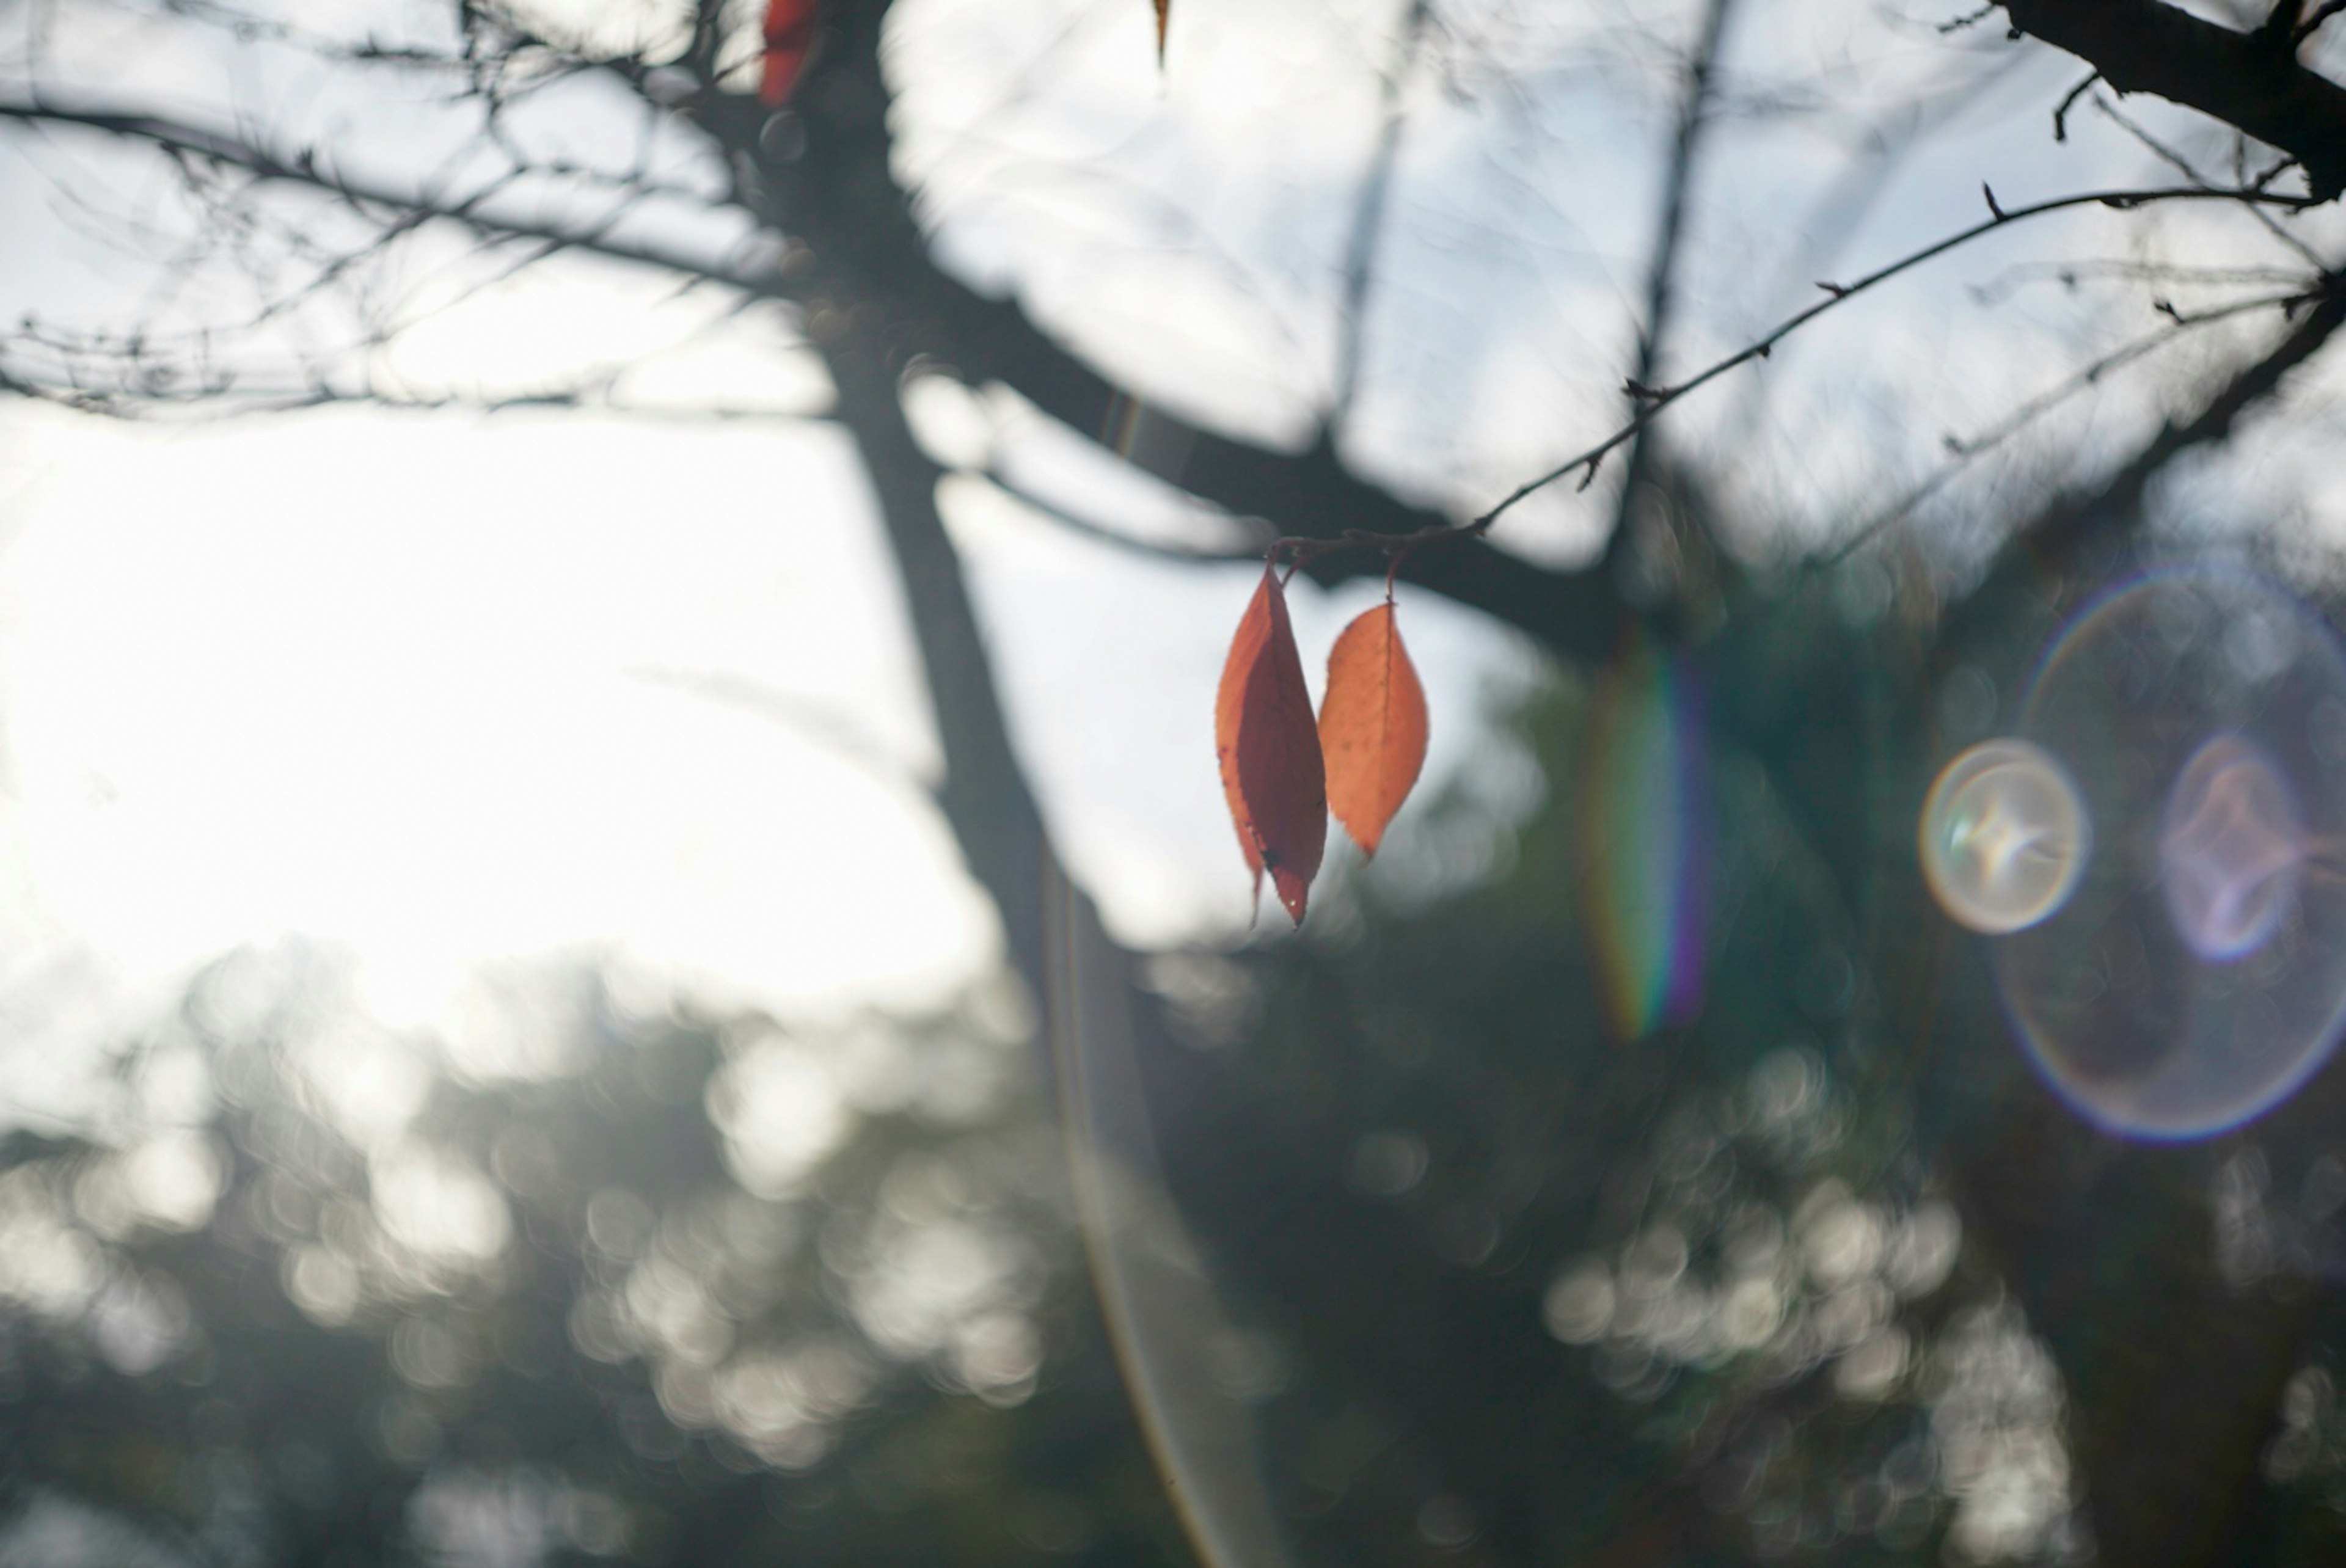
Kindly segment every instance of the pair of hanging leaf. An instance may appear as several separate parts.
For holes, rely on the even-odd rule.
[[[1427,714],[1422,687],[1397,630],[1391,597],[1351,622],[1331,649],[1327,687],[1316,725],[1279,576],[1269,565],[1232,641],[1217,699],[1217,747],[1226,797],[1258,896],[1267,871],[1280,901],[1298,926],[1304,917],[1308,891],[1321,861],[1331,809],[1369,856],[1416,780],[1427,747]]]

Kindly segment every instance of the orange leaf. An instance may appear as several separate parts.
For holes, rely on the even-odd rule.
[[[1326,830],[1325,779],[1319,739],[1280,584],[1269,566],[1234,637],[1219,687],[1216,712],[1218,758],[1227,799],[1259,897],[1262,873],[1268,870],[1280,901],[1299,926],[1304,916],[1308,890],[1322,859]]]
[[[1154,0],[1157,28],[1157,41],[1160,69],[1164,65],[1169,20],[1170,0]]]
[[[1331,651],[1327,687],[1318,724],[1330,806],[1367,855],[1373,856],[1388,824],[1413,789],[1425,759],[1428,733],[1427,711],[1422,687],[1396,627],[1393,605],[1389,601],[1361,615],[1345,628]]]

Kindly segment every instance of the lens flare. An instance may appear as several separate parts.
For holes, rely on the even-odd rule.
[[[1974,931],[1999,935],[2024,929],[2050,917],[2069,898],[2091,852],[2091,830],[2075,785],[2059,763],[2039,748],[2023,741],[2001,739],[1981,743],[1962,753],[1943,770],[1925,800],[1919,836],[1923,870],[1932,892],[1949,917]]]
[[[1254,1411],[1229,1376],[1228,1348],[1239,1340],[1205,1258],[1168,1192],[1142,1076],[1130,961],[1106,933],[1094,906],[1053,867],[1042,868],[1046,1019],[1055,1064],[1074,1203],[1106,1324],[1141,1428],[1198,1562],[1206,1568],[1291,1568],[1296,1560],[1270,1488]]]
[[[1708,783],[1700,687],[1684,661],[1637,645],[1615,660],[1599,691],[1589,725],[1588,772],[1582,827],[1590,866],[1586,909],[1610,1018],[1623,1039],[1691,1021],[1701,1007],[1708,881]]]
[[[2178,777],[2168,799],[2160,840],[2160,859],[2168,910],[2179,934],[2199,957],[2216,963],[2239,959],[2270,942],[2294,902],[2303,852],[2298,814],[2277,767],[2255,744],[2235,735],[2218,735],[2201,746]]]
[[[2244,571],[2197,565],[2165,570],[2125,584],[2087,607],[2055,638],[2034,679],[2017,728],[2025,738],[2059,751],[2102,842],[2062,909],[1996,942],[1993,967],[2015,1029],[2047,1083],[2086,1116],[2116,1132],[2153,1139],[2198,1138],[2238,1125],[2284,1100],[2330,1056],[2346,1013],[2346,659],[2328,625],[2280,588]]]

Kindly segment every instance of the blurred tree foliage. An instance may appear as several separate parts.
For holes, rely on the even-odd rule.
[[[352,1038],[313,1033],[337,1013],[334,964],[316,953],[233,956],[202,978],[170,1043],[131,1052],[127,1073],[192,1049],[216,1084],[217,1115],[114,1150],[17,1138],[5,1177],[9,1316],[5,1432],[9,1561],[117,1561],[117,1538],[151,1563],[673,1562],[964,1563],[1178,1560],[1179,1546],[1094,1318],[1066,1217],[1059,1155],[1018,1042],[964,1018],[869,1023],[822,1048],[862,1064],[850,1087],[834,1089],[809,1050],[757,1022],[622,1013],[586,970],[528,975],[491,1030],[530,1035],[546,1053],[521,1077],[438,1083],[403,1107],[395,1073],[350,1091]],[[776,1143],[758,1117],[800,1130]]]

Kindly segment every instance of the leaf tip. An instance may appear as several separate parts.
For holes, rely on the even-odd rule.
[[[1295,927],[1300,928],[1305,918],[1311,878],[1285,866],[1272,866],[1271,872],[1274,890],[1281,905],[1287,911]]]

